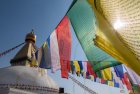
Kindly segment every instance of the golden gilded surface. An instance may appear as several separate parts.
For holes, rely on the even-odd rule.
[[[110,24],[114,27],[116,31],[119,35],[121,39],[126,45],[136,56],[140,61],[140,0],[100,0],[100,6],[103,12],[104,16]]]
[[[96,17],[97,22],[96,39],[94,39],[95,43],[95,45],[99,47],[112,56],[122,63],[134,70],[136,73],[140,75],[140,31],[140,15],[139,17],[140,11],[140,5],[139,0],[88,0],[88,1],[91,6]]]
[[[32,31],[30,34],[29,32],[26,36],[25,41],[31,41],[35,43],[36,41],[36,36]]]

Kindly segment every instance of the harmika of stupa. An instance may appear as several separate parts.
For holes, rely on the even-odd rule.
[[[25,44],[21,49],[10,62],[11,64],[11,66],[4,68],[0,68],[0,94],[59,94],[59,88],[57,84],[46,74],[47,70],[38,67],[38,63],[35,56],[35,51],[36,53],[37,48],[35,44],[36,40],[36,37],[33,32],[27,34],[25,40]]]

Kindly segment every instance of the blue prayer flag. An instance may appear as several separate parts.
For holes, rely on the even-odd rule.
[[[80,67],[80,71],[82,74],[83,68],[82,61],[78,61],[78,63]]]
[[[123,67],[122,65],[116,65],[118,66],[114,66],[114,70],[115,70],[117,76],[121,78],[124,78],[124,74]]]
[[[50,35],[47,40],[48,46],[50,49]]]

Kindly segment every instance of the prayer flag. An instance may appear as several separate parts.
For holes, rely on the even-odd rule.
[[[105,79],[103,80],[112,80],[112,76],[111,69],[109,68],[105,68],[107,69],[101,70],[103,78]]]
[[[88,0],[77,0],[77,1],[72,7],[69,11],[68,14],[67,14],[70,20],[78,39],[86,55],[88,60],[91,61],[95,61],[95,62],[91,62],[89,63],[93,63],[93,67],[96,62],[101,63],[99,62],[101,61],[116,61],[116,60],[106,53],[94,45],[93,38],[94,40],[96,36],[95,35],[97,26],[96,28],[96,18],[93,12],[91,7],[87,1]],[[109,64],[112,62],[108,63],[106,63],[105,67],[104,65],[97,68],[97,70],[103,67],[103,68],[109,66],[109,67],[114,65],[115,63],[119,63],[117,62],[113,62],[113,64]]]
[[[70,61],[71,71],[73,75],[76,71],[75,68],[73,61]]]
[[[124,66],[127,71],[128,74],[132,83],[135,84],[140,84],[140,76],[137,75],[134,71],[129,68],[125,66]]]
[[[118,77],[123,78],[124,76],[123,66],[121,65],[116,65],[118,66],[114,66],[114,69]]]
[[[96,17],[97,25],[96,34],[96,38],[94,40],[95,45],[99,47],[106,52],[115,58],[122,63],[133,69],[136,73],[140,75],[140,70],[139,72],[140,66],[140,62],[138,58],[133,52],[137,52],[135,51],[132,52],[132,48],[134,50],[135,47],[133,47],[129,49],[128,45],[125,45],[129,42],[124,43],[124,40],[128,37],[132,39],[134,39],[129,36],[125,36],[125,38],[123,38],[123,36],[128,34],[128,33],[132,35],[131,33],[127,32],[127,34],[122,32],[116,32],[116,31],[113,26],[111,18],[113,17],[113,20],[115,16],[111,16],[117,11],[113,11],[107,10],[111,8],[111,9],[113,8],[108,6],[112,4],[110,3],[116,4],[112,2],[104,3],[102,1],[102,5],[101,2],[101,0],[96,0],[96,3],[95,0],[87,0],[91,6]],[[116,16],[115,20],[116,20],[119,18]],[[117,3],[120,5],[121,2],[119,2]],[[123,43],[121,40],[119,39],[123,39]],[[124,31],[124,29],[120,31]],[[128,3],[127,1],[126,5]],[[126,13],[126,12],[127,11],[123,12]],[[128,30],[128,28],[125,29]],[[120,34],[123,33],[123,35]],[[121,6],[120,9],[122,8]],[[107,1],[109,0],[105,0]],[[106,7],[105,5],[106,3]],[[124,16],[126,16],[125,14]],[[108,4],[109,3],[111,4]],[[107,14],[104,14],[105,13]]]
[[[69,20],[67,16],[65,16],[62,20],[57,27],[55,33],[56,31],[57,36],[58,44],[60,59],[62,60],[65,60],[70,61],[71,55],[71,36],[70,27]]]
[[[108,85],[110,86],[114,86],[114,82],[112,81],[108,81]]]
[[[35,54],[36,54],[36,58],[38,62],[39,66],[40,65],[42,57],[42,45],[37,51]]]
[[[124,73],[124,78],[122,78],[123,85],[124,84],[125,84],[128,90],[132,90],[132,87],[130,81],[129,81],[127,73]]]
[[[78,63],[78,61],[73,61],[75,67],[76,73],[80,73],[80,67]]]
[[[78,63],[80,67],[80,73],[83,73],[83,68],[82,61],[78,61]]]
[[[40,68],[44,68],[49,69],[51,68],[51,62],[50,51],[48,47],[48,45],[45,41],[44,44],[42,46],[42,53],[41,57],[42,55],[41,61],[39,65]]]
[[[94,77],[98,77],[97,76],[93,70],[91,65],[87,60],[87,73],[88,71],[89,75],[93,75]]]
[[[60,69],[60,59],[58,45],[57,38],[55,30],[54,30],[50,36],[50,48],[51,56],[52,68],[52,72],[54,72],[59,69]]]
[[[87,68],[87,62],[86,61],[82,61],[83,68],[83,72],[82,76],[85,78],[86,78]]]
[[[68,73],[67,64],[68,64],[65,60],[61,60],[60,58],[61,66],[61,77],[63,78],[67,78],[68,80]]]

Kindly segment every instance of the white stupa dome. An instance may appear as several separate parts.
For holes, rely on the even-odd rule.
[[[0,87],[4,86],[3,85],[14,86],[18,88],[22,88],[22,86],[25,88],[36,89],[40,89],[40,88],[53,90],[58,91],[59,89],[58,85],[47,75],[46,69],[38,68],[29,67],[23,66],[9,66],[11,67],[1,68],[0,69]]]
[[[35,45],[36,37],[32,31],[31,33],[27,34],[26,38],[25,39],[25,44],[17,53],[14,58],[10,60],[11,65],[10,67],[2,68],[0,68],[0,93],[2,94],[22,94],[19,92],[31,92],[35,94],[58,94],[59,92],[59,88],[57,84],[47,75],[47,70],[38,67],[40,63],[40,61],[38,64],[38,59],[36,55],[34,54],[36,53],[38,48]],[[13,90],[15,90],[15,93],[13,93],[12,89]],[[23,93],[26,94],[32,94],[30,93]],[[12,92],[10,93],[4,93],[6,92]],[[40,56],[42,56],[41,54]]]

